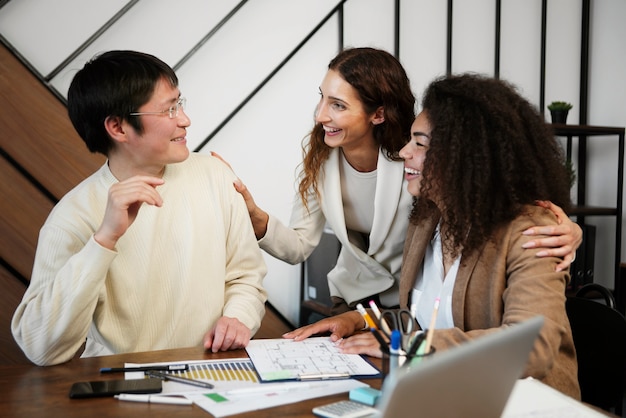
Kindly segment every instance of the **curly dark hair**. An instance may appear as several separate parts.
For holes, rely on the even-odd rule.
[[[383,50],[366,47],[362,48],[349,48],[340,52],[328,65],[329,70],[335,70],[356,90],[366,112],[373,113],[381,105],[384,109],[385,122],[375,126],[373,132],[375,140],[390,159],[399,160],[398,153],[405,143],[409,135],[410,126],[414,118],[415,97],[412,92],[407,74],[401,64],[394,56]],[[307,197],[311,190],[319,197],[317,190],[317,184],[320,170],[323,163],[329,156],[331,149],[324,141],[324,131],[321,123],[316,123],[309,136],[311,140],[303,147],[304,157],[300,176],[299,193],[306,208]]]
[[[454,257],[461,252],[468,253],[476,249],[491,237],[496,228],[512,220],[521,213],[523,205],[533,204],[537,200],[550,200],[567,211],[570,207],[570,179],[565,166],[562,148],[549,127],[533,105],[521,96],[513,85],[507,82],[474,74],[441,77],[432,82],[426,90],[422,105],[431,127],[431,140],[422,172],[420,198],[415,199],[410,218],[412,223],[418,223],[431,211],[442,210],[442,242]]]

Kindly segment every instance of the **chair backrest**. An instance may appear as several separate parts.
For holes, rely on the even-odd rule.
[[[581,390],[582,401],[614,413],[621,416],[626,385],[626,320],[622,314],[612,307],[610,292],[604,292],[597,283],[592,286],[586,285],[573,297],[568,297],[566,307],[571,327],[578,360],[578,377]],[[606,304],[582,297],[589,292],[590,288],[594,288],[603,297],[609,299]]]

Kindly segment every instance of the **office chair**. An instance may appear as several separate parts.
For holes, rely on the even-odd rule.
[[[317,247],[304,263],[302,263],[301,276],[301,291],[300,297],[301,303],[298,327],[310,324],[325,317],[331,316],[332,303],[328,283],[327,274],[335,267],[341,248],[341,244],[337,238],[331,230],[326,229],[323,234]]]
[[[622,314],[615,309],[615,303],[612,292],[600,285],[593,282],[582,287],[577,291],[575,296],[567,298],[566,308],[571,327],[578,360],[578,377],[581,390],[582,401],[621,416],[626,385],[626,320]],[[604,299],[604,303],[589,299],[590,295]]]

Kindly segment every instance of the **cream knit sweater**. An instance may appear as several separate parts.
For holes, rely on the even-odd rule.
[[[233,186],[234,175],[222,162],[212,157],[192,153],[186,161],[167,166],[164,175],[165,184],[156,188],[163,198],[163,207],[142,206],[136,220],[118,242],[114,252],[102,247],[92,237],[103,219],[109,187],[117,181],[106,164],[71,191],[56,205],[41,230],[30,285],[13,317],[12,330],[14,337],[31,361],[40,365],[56,364],[70,360],[86,339],[85,356],[164,349],[200,345],[204,335],[221,316],[236,317],[255,333],[264,314],[265,290],[261,287],[266,267],[254,236],[245,204]]]

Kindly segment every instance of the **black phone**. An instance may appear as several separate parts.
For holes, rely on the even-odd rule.
[[[72,385],[69,394],[69,398],[81,398],[100,397],[113,396],[122,393],[132,393],[139,394],[160,393],[162,390],[162,379],[156,378],[145,378],[141,379],[92,381],[86,382],[77,382]]]

